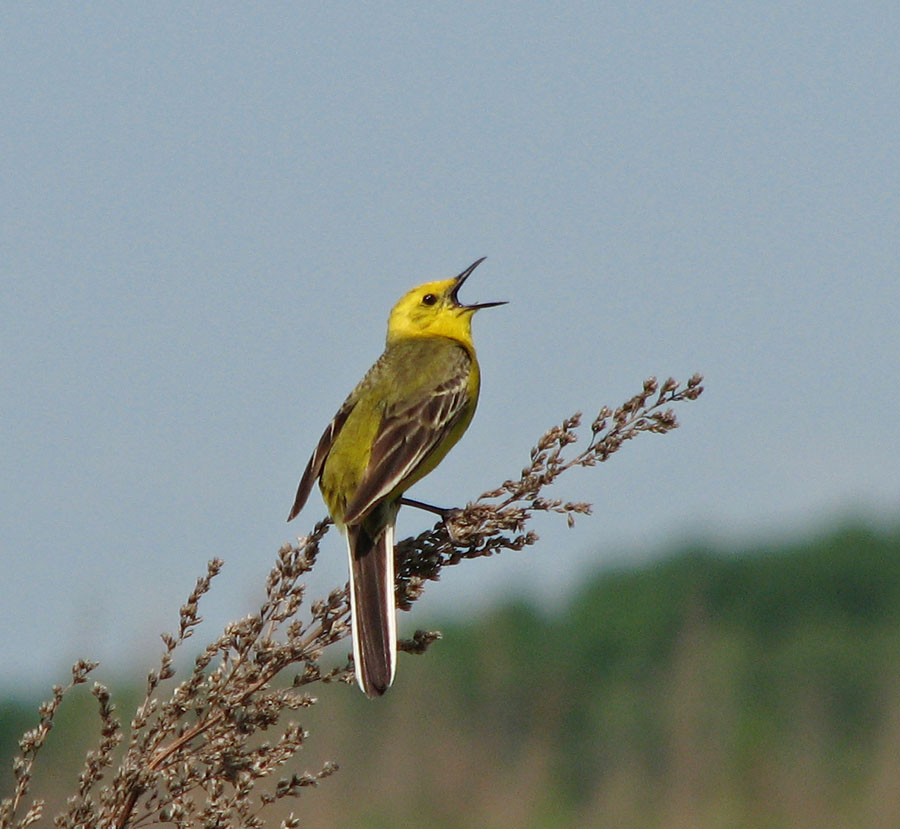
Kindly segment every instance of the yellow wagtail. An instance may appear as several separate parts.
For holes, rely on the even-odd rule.
[[[360,688],[370,697],[381,696],[390,685],[395,672],[397,635],[394,590],[394,526],[401,503],[429,508],[423,504],[402,498],[406,490],[436,467],[469,426],[479,397],[480,375],[471,334],[471,319],[478,309],[506,304],[500,301],[465,306],[458,301],[458,291],[483,258],[452,279],[424,283],[403,296],[390,312],[385,351],[347,398],[323,434],[303,474],[288,521],[301,511],[316,479],[333,520],[348,540],[353,648],[356,676]]]

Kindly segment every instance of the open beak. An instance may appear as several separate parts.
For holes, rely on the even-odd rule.
[[[476,261],[456,277],[456,283],[453,288],[450,295],[453,302],[459,307],[471,310],[475,310],[483,308],[499,306],[507,303],[507,301],[499,301],[483,303],[471,305],[465,305],[459,302],[458,297],[458,291],[467,279],[479,264],[484,261],[486,257],[482,257]]]

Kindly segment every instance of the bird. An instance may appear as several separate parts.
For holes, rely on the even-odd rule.
[[[336,412],[321,437],[303,473],[287,521],[294,519],[304,506],[316,480],[333,521],[346,538],[349,555],[351,622],[355,674],[358,685],[369,698],[381,697],[394,680],[397,645],[394,569],[394,527],[402,503],[445,514],[445,510],[403,497],[406,490],[434,469],[465,432],[474,416],[480,389],[480,371],[472,339],[471,322],[477,310],[507,304],[503,301],[466,305],[457,298],[461,287],[485,257],[480,258],[454,278],[427,282],[405,293],[389,314],[385,350]]]

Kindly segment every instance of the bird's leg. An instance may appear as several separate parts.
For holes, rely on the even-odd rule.
[[[399,504],[410,506],[437,514],[441,519],[444,527],[451,541],[456,542],[457,538],[450,519],[457,513],[461,511],[457,508],[443,508],[405,497],[400,497]]]
[[[446,522],[459,509],[455,508],[443,508],[405,497],[400,497],[399,504],[409,506],[430,512],[439,516]]]

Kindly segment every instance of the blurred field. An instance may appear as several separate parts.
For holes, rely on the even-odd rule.
[[[318,704],[300,718],[311,734],[298,766],[313,770],[330,758],[342,769],[293,803],[305,826],[556,827],[879,827],[900,825],[900,534],[857,526],[784,549],[762,549],[735,555],[715,550],[685,549],[637,570],[601,571],[563,606],[508,605],[468,623],[444,626],[444,639],[423,656],[401,656],[396,686],[379,702],[368,701],[352,686],[321,687]],[[58,807],[73,788],[84,752],[97,740],[94,702],[83,688],[65,701],[60,720],[38,762],[36,793]],[[35,701],[6,701],[0,708],[1,793],[8,793],[15,738],[35,721]],[[124,712],[138,692],[112,684],[114,698]]]

